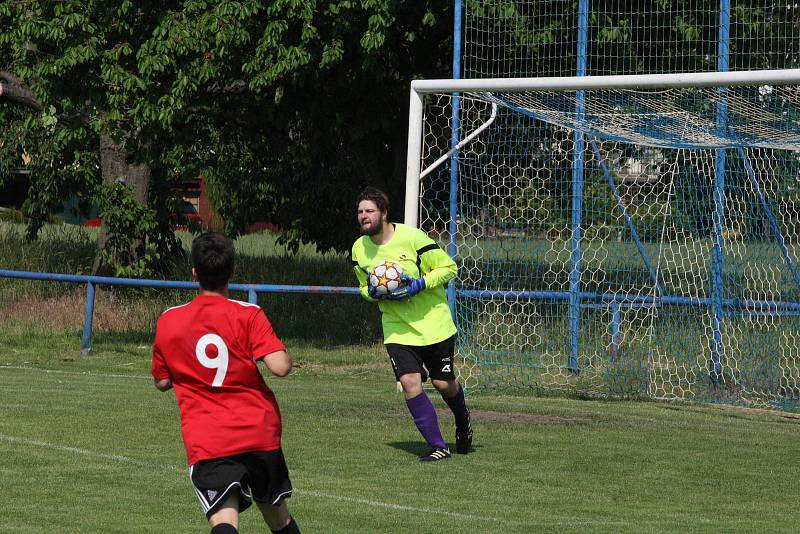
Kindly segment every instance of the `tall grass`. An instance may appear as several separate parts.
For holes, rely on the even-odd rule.
[[[374,344],[380,340],[379,312],[356,296],[304,294],[260,294],[258,302],[265,310],[279,335],[313,347],[325,347],[356,344]],[[354,286],[356,281],[347,255],[333,253],[321,254],[312,246],[303,246],[297,254],[290,254],[270,232],[240,236],[234,243],[237,253],[236,271],[233,283]],[[70,225],[53,225],[45,227],[36,241],[25,241],[23,225],[0,222],[0,269],[73,274],[90,273],[96,245],[98,231]],[[33,335],[54,329],[78,333],[82,327],[85,287],[72,283],[0,278],[0,314],[14,321],[14,328]],[[193,291],[121,287],[102,287],[97,293],[94,326],[95,342],[100,342],[110,335],[122,336],[134,342],[150,343],[157,318],[164,309],[191,300]],[[184,248],[184,258],[178,258],[169,279],[190,280],[188,253],[193,235],[183,232],[178,236]],[[232,298],[244,299],[245,295],[233,292]]]

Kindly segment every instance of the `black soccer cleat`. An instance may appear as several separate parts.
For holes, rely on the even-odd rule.
[[[419,457],[419,462],[432,462],[446,459],[451,457],[450,449],[444,448],[434,448],[426,454]]]
[[[466,429],[462,431],[457,430],[456,435],[456,452],[460,454],[467,454],[472,449],[473,433],[470,424],[467,424]]]

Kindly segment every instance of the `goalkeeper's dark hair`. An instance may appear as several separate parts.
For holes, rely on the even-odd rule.
[[[368,186],[360,194],[357,201],[357,205],[364,200],[372,201],[381,213],[388,213],[389,205],[389,198],[383,191],[375,187]]]
[[[232,241],[220,233],[208,232],[202,234],[193,240],[191,254],[192,265],[196,272],[199,283],[202,289],[213,291],[224,288],[233,274],[235,252]]]

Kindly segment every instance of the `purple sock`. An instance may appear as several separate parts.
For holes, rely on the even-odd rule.
[[[421,434],[431,447],[442,448],[447,448],[446,444],[441,434],[435,409],[431,401],[425,392],[411,399],[405,401],[417,427]]]
[[[448,398],[444,398],[445,401],[454,415],[457,428],[459,429],[463,429],[470,423],[470,414],[465,402],[465,398],[463,389],[459,384],[459,390],[455,396]]]

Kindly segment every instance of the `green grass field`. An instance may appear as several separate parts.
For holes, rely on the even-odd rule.
[[[289,504],[304,532],[685,532],[689,531],[792,532],[800,520],[796,443],[800,420],[790,415],[719,407],[647,402],[606,402],[481,393],[470,395],[476,438],[476,452],[432,465],[418,463],[415,456],[425,449],[395,388],[380,347],[362,345],[321,351],[287,341],[299,367],[286,379],[267,378],[280,400],[284,416],[284,446],[296,492]],[[187,476],[174,394],[156,392],[149,377],[149,345],[104,340],[90,357],[77,356],[75,334],[27,336],[19,330],[2,334],[0,367],[0,470],[6,511],[1,531],[27,533],[204,532],[207,528]],[[264,532],[258,512],[243,514],[242,532]],[[454,426],[442,402],[436,399],[444,434],[452,441]]]
[[[260,300],[298,365],[287,379],[266,378],[278,397],[284,416],[284,446],[296,492],[289,504],[304,533],[553,532],[794,532],[800,522],[797,451],[798,414],[718,406],[655,402],[579,400],[554,392],[540,398],[530,391],[472,391],[469,396],[476,437],[475,453],[432,465],[418,463],[416,456],[426,450],[395,387],[379,337],[377,310],[356,298],[265,294]],[[75,533],[207,532],[207,527],[188,478],[174,393],[157,393],[148,374],[154,320],[163,308],[190,299],[191,291],[105,290],[98,292],[93,353],[79,356],[84,288],[72,285],[0,279],[0,474],[4,511],[0,532]],[[346,257],[305,250],[297,257],[286,256],[265,236],[248,236],[237,241],[242,278],[254,282],[353,285]],[[0,225],[0,268],[84,273],[91,258],[92,236],[66,227],[50,228],[43,242],[28,245],[18,239],[17,228]],[[433,395],[445,436],[452,444],[455,426],[443,402]],[[241,532],[266,532],[259,513],[251,509],[242,516]]]

